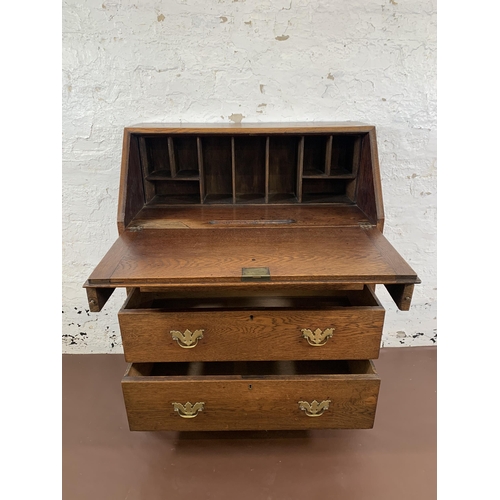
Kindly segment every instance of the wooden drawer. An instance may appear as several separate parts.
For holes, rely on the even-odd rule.
[[[130,365],[122,381],[122,386],[130,430],[175,430],[179,431],[196,430],[252,430],[338,428],[373,428],[380,382],[372,362],[367,360],[345,361],[250,362],[244,363],[220,362],[200,363],[138,363]]]
[[[248,297],[192,298],[188,299],[170,298],[164,293],[144,293],[135,288],[118,314],[125,356],[128,362],[273,360],[342,359],[371,359],[378,358],[385,311],[368,287],[361,290],[330,291],[328,295],[307,297],[262,296]]]

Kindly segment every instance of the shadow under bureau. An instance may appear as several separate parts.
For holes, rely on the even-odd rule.
[[[414,285],[420,282],[416,274],[383,235],[383,207],[375,127],[356,123],[300,123],[296,124],[182,125],[140,125],[124,129],[118,215],[119,237],[85,283],[91,312],[100,311],[115,288],[126,287],[128,297],[118,315],[125,358],[130,364],[121,383],[131,430],[254,430],[373,427],[380,383],[372,359],[378,358],[385,312],[375,294],[375,284],[384,285],[400,310],[409,311]]]

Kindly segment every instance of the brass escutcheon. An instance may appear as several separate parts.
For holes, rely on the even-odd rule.
[[[332,337],[334,332],[335,328],[331,327],[326,329],[323,331],[318,328],[314,332],[309,329],[301,329],[302,337],[306,339],[308,343],[312,346],[321,346],[325,345],[328,339]]]
[[[174,330],[170,331],[173,340],[176,340],[180,347],[185,348],[194,348],[197,344],[199,339],[202,339],[204,330],[202,329],[191,332],[188,328],[184,333]]]
[[[194,405],[188,402],[184,405],[177,402],[172,403],[174,410],[180,417],[185,418],[195,418],[202,409],[203,411],[205,403],[203,402],[196,402]]]
[[[318,417],[322,415],[325,411],[329,409],[329,405],[331,402],[331,400],[325,400],[320,403],[314,399],[311,404],[306,401],[298,401],[299,409],[304,411],[308,417]]]

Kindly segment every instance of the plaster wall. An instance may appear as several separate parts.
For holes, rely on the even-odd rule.
[[[380,298],[387,310],[383,339],[384,346],[435,345],[436,334],[436,1],[396,0],[273,0],[134,0],[64,0],[63,5],[63,277],[62,336],[64,353],[103,353],[122,352],[116,314],[126,295],[118,289],[100,314],[89,313],[83,283],[117,237],[116,218],[123,127],[142,122],[229,122],[360,121],[376,125],[386,217],[385,235],[419,275],[423,283],[416,287],[411,312],[399,312],[383,287],[378,287]]]

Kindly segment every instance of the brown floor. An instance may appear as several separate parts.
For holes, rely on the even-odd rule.
[[[431,500],[436,498],[436,348],[384,348],[375,364],[382,381],[374,430],[339,430],[300,432],[219,432],[215,433],[129,432],[121,392],[120,381],[126,366],[122,355],[63,355],[63,500],[153,500],[176,499],[253,500],[308,499]]]

